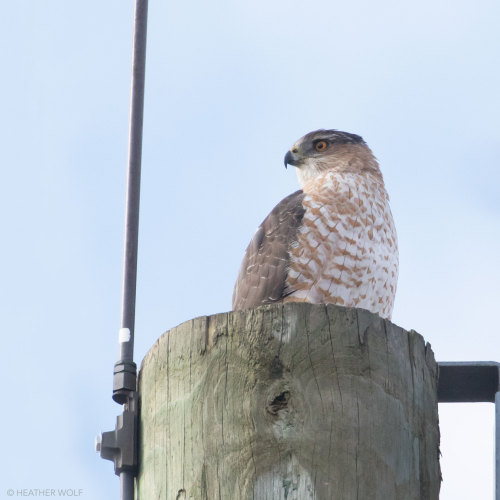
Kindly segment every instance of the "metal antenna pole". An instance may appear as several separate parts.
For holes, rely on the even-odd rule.
[[[114,461],[116,474],[120,476],[120,500],[134,500],[135,480],[137,465],[137,398],[136,387],[137,369],[133,359],[135,315],[137,266],[141,165],[146,51],[148,0],[135,0],[130,117],[126,199],[121,318],[119,337],[119,359],[114,367],[113,390],[113,400],[125,406],[122,415],[118,416],[115,430],[103,433],[97,438],[96,447],[102,458]]]
[[[146,49],[147,21],[148,0],[136,0],[135,9],[131,93],[129,140],[125,224],[122,296],[121,332],[120,339],[120,361],[132,361],[133,357],[136,291],[137,259],[139,217],[140,187],[142,144]],[[130,335],[125,334],[122,329],[130,330]]]
[[[136,0],[135,8],[132,68],[130,119],[128,161],[126,197],[124,249],[121,320],[119,339],[119,360],[115,366],[115,374],[113,390],[113,399],[120,404],[124,404],[128,401],[130,394],[136,390],[136,368],[133,358],[135,315],[137,265],[141,164],[145,75],[147,20],[148,0]]]

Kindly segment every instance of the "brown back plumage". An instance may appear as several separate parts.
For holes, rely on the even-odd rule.
[[[246,251],[234,289],[232,304],[233,310],[251,308],[281,300],[294,290],[286,290],[286,281],[290,257],[290,247],[296,240],[296,235],[305,211],[302,202],[304,195],[303,190],[299,190],[285,198],[275,207],[258,228]]]

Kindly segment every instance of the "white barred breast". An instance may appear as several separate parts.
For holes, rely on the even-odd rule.
[[[289,250],[290,260],[286,285],[291,292],[283,301],[301,301],[315,303],[330,303],[351,307],[365,308],[385,318],[391,319],[398,278],[398,249],[396,232],[387,194],[382,179],[370,173],[338,172],[330,170],[316,177],[303,185],[304,197],[302,204],[305,210],[301,226]]]

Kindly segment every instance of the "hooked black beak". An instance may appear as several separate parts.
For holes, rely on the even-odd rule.
[[[298,160],[295,154],[290,151],[288,151],[285,156],[284,159],[284,164],[286,169],[287,167],[287,165],[293,165],[293,166],[297,165],[298,161]]]

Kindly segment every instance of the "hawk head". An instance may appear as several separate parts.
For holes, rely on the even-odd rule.
[[[334,170],[340,172],[369,172],[381,178],[380,171],[376,160],[363,138],[358,135],[336,130],[326,130],[320,129],[307,134],[297,141],[286,154],[284,160],[285,166],[292,165],[296,167],[299,181],[302,186],[327,170]]]

